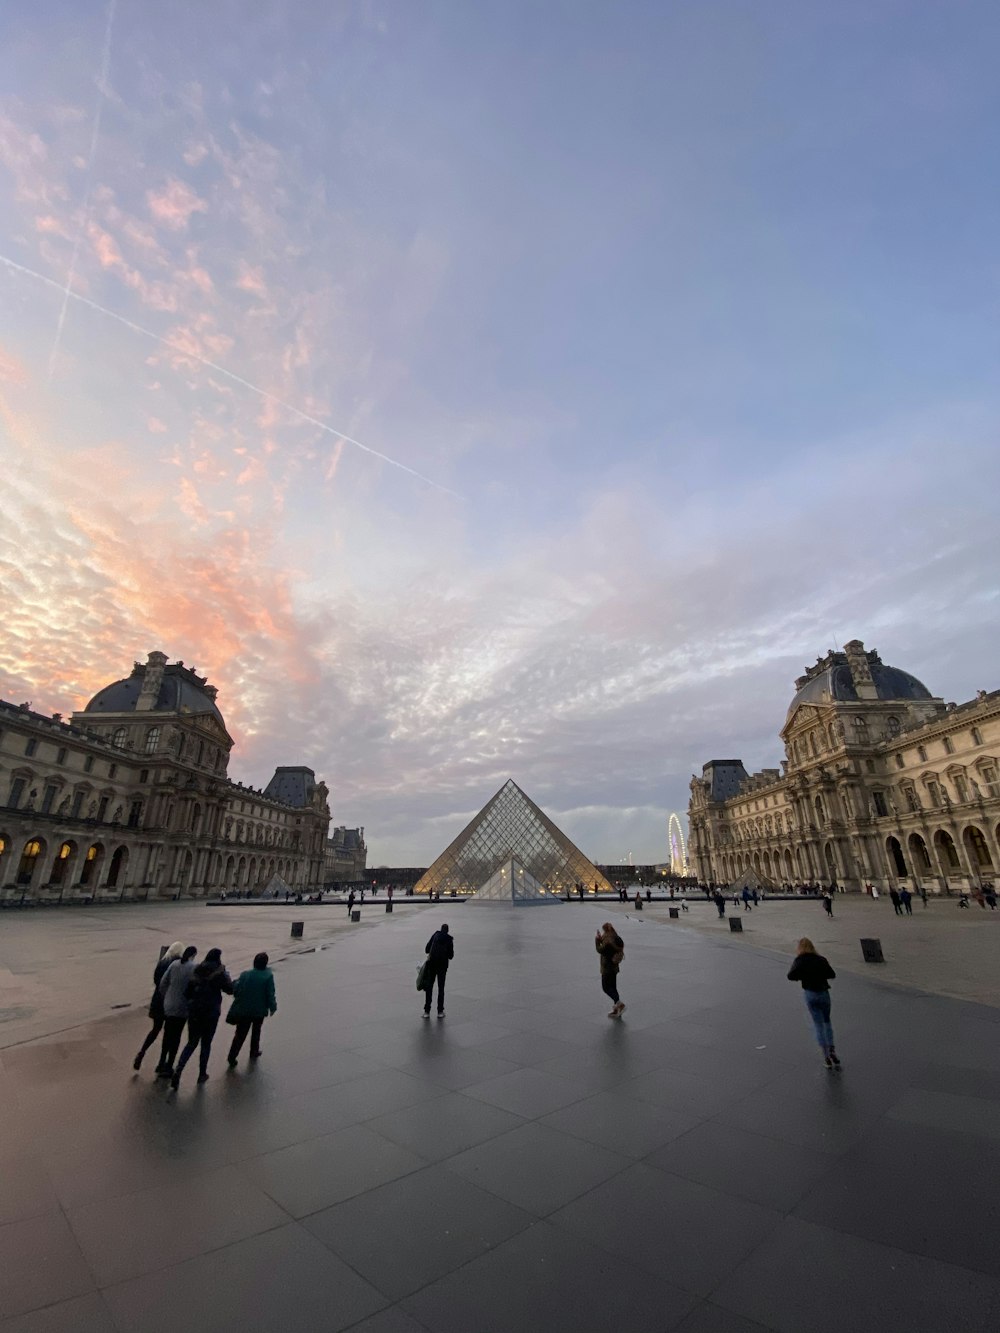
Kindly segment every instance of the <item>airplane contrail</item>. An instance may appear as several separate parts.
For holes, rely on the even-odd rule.
[[[57,359],[84,232],[89,221],[91,184],[99,137],[102,114],[110,72],[112,36],[117,0],[109,0],[98,88],[98,97],[94,115],[90,147],[87,161],[82,218],[74,243],[55,335],[48,363],[47,381],[51,383]]]
[[[338,430],[274,394],[258,386],[227,368],[192,351],[181,343],[153,332],[122,315],[76,292],[65,289],[59,282],[0,253],[0,262],[9,269],[64,293],[65,296],[117,322],[143,337],[163,345],[223,376],[263,399],[271,402],[326,433],[420,480],[428,485],[458,498],[460,494],[451,488],[386,455],[344,432]]]

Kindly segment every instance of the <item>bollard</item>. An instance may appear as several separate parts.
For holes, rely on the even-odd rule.
[[[729,925],[731,933],[742,933],[743,929],[743,923],[742,918],[736,917],[729,917]]]
[[[352,922],[356,923],[360,922],[361,917],[361,913],[359,909],[355,909],[351,911],[351,918]]]
[[[641,899],[637,899],[634,904],[635,908],[639,911],[643,910],[643,903]]]
[[[669,918],[672,920],[677,920],[679,917],[679,909],[671,906],[668,910],[669,914]]]
[[[392,901],[387,901],[385,905],[385,910],[386,914],[391,914],[393,910],[393,905]]]
[[[870,963],[884,963],[885,961],[880,940],[879,938],[862,938],[860,942],[862,950],[864,961]]]
[[[301,921],[296,921],[291,923],[291,938],[302,938],[303,934],[304,923]]]

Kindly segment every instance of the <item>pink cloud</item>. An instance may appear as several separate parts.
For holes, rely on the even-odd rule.
[[[150,433],[156,434],[165,433],[168,427],[159,419],[151,416],[147,420],[147,428]]]
[[[180,231],[187,227],[193,214],[197,212],[207,212],[208,205],[185,183],[172,177],[160,192],[147,191],[146,201],[150,211],[156,220],[171,230]]]
[[[253,294],[262,299],[267,299],[268,293],[261,268],[241,264],[241,272],[236,284],[237,289]]]

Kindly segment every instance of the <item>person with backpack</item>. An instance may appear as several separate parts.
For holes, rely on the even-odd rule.
[[[444,994],[446,978],[449,963],[454,957],[454,940],[446,923],[432,935],[425,948],[427,959],[425,978],[425,995],[424,1018],[430,1017],[432,995],[435,979],[438,985],[437,1002],[437,1018],[444,1018]]]
[[[841,1064],[834,1047],[834,1037],[831,1022],[831,1001],[829,980],[835,979],[835,972],[825,957],[818,954],[812,941],[806,937],[799,940],[796,957],[787,975],[789,980],[801,982],[807,1007],[814,1025],[817,1040],[823,1052],[827,1069],[840,1072]]]
[[[624,943],[610,922],[605,922],[595,938],[595,947],[600,957],[601,982],[603,991],[613,1001],[613,1009],[608,1013],[608,1018],[619,1019],[627,1006],[620,998],[617,986],[617,976],[624,957]]]
[[[172,962],[180,957],[184,950],[182,942],[175,942],[166,949],[154,967],[153,978],[153,991],[148,1010],[148,1015],[152,1021],[152,1026],[133,1062],[134,1071],[140,1070],[144,1055],[157,1038],[164,1026],[163,996],[160,991],[160,982]]]
[[[268,966],[269,958],[265,951],[255,955],[252,969],[242,972],[234,984],[234,999],[226,1019],[227,1024],[235,1025],[235,1031],[228,1055],[228,1066],[233,1069],[237,1064],[239,1052],[249,1032],[251,1036],[249,1059],[254,1060],[261,1056],[260,1039],[263,1022],[268,1015],[274,1015],[277,1009],[273,974]]]
[[[221,949],[213,948],[206,953],[204,961],[196,966],[185,992],[188,1008],[188,1039],[171,1079],[171,1087],[176,1091],[185,1066],[194,1051],[200,1047],[198,1084],[203,1083],[209,1079],[207,1068],[213,1040],[221,1012],[221,998],[223,993],[233,994],[233,983],[221,960]]]
[[[174,1063],[188,1015],[186,992],[187,986],[195,971],[197,950],[193,945],[184,949],[180,958],[173,961],[162,976],[159,987],[162,996],[164,1016],[164,1032],[159,1064],[156,1071],[157,1077],[172,1077]]]

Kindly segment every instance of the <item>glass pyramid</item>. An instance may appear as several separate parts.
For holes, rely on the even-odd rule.
[[[614,892],[609,882],[570,840],[512,780],[508,780],[424,874],[415,886],[415,893],[474,893],[486,884],[512,858],[542,887],[563,895],[581,882],[587,891]]]
[[[524,867],[516,857],[506,861],[469,900],[470,903],[502,903],[518,905],[554,904],[562,901],[555,890],[547,891]]]

